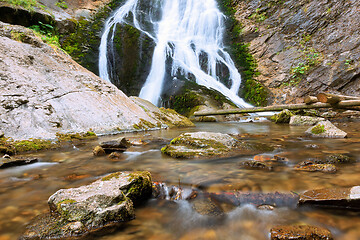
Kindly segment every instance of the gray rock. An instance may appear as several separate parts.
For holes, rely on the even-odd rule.
[[[329,208],[343,208],[356,209],[360,209],[360,186],[356,186],[349,188],[343,188],[323,189],[309,190],[300,195],[299,205],[307,205],[323,207]]]
[[[32,138],[55,139],[57,133],[84,132],[91,130],[97,134],[114,133],[124,131],[145,129],[141,123],[157,124],[158,120],[148,116],[142,108],[135,104],[123,93],[113,85],[101,79],[75,62],[61,50],[46,44],[29,29],[19,26],[13,26],[0,22],[0,74],[1,78],[0,89],[0,129],[5,132],[7,136],[16,139],[27,139]]]
[[[172,142],[162,149],[162,152],[173,157],[177,158],[181,158],[206,157],[221,155],[228,153],[232,149],[239,145],[239,141],[227,134],[207,132],[197,132],[193,133],[184,133],[179,136],[171,141]]]
[[[100,143],[100,147],[107,153],[118,152],[123,152],[132,145],[131,144],[126,138],[122,137],[122,138],[117,139]]]
[[[272,116],[271,119],[273,121],[276,123],[288,123],[290,122],[290,118],[294,115],[292,112],[287,109],[284,110],[279,113]]]
[[[321,121],[314,126],[310,128],[306,131],[306,134],[312,136],[312,137],[329,138],[345,138],[347,135],[347,133],[341,130],[335,126],[329,121]]]
[[[291,116],[289,125],[300,126],[311,126],[316,124],[321,121],[323,121],[326,119],[318,117],[305,116],[293,115],[295,116]]]
[[[62,239],[81,236],[83,237],[91,232],[95,232],[107,227],[119,224],[131,220],[135,217],[134,213],[133,202],[137,203],[150,198],[152,189],[150,172],[117,172],[104,177],[88,185],[76,188],[62,189],[58,191],[49,198],[48,203],[50,208],[51,214],[43,217],[35,218],[33,222],[28,226],[26,231],[21,239]]]

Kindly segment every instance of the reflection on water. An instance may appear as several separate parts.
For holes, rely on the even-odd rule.
[[[74,187],[87,184],[108,173],[127,170],[147,170],[151,172],[154,181],[163,181],[169,184],[184,186],[194,186],[210,192],[225,191],[287,192],[291,191],[300,192],[309,189],[360,185],[359,173],[360,149],[360,126],[356,123],[339,124],[339,127],[349,133],[349,139],[310,139],[303,134],[307,127],[294,127],[286,125],[277,125],[270,123],[203,123],[194,128],[157,131],[144,133],[126,134],[126,137],[131,139],[154,140],[146,145],[130,147],[120,158],[92,157],[92,149],[98,142],[112,139],[118,136],[108,136],[86,144],[82,143],[68,149],[31,154],[41,159],[39,163],[0,171],[0,234],[0,239],[17,239],[23,230],[25,224],[37,215],[48,211],[47,198],[59,189]],[[305,223],[328,227],[338,239],[360,239],[360,214],[309,209],[296,209],[280,208],[273,211],[261,210],[249,205],[225,210],[226,214],[221,217],[204,216],[194,211],[190,203],[186,201],[171,202],[163,200],[151,200],[146,205],[136,210],[136,219],[117,232],[100,238],[106,240],[127,239],[269,239],[269,229],[277,224]],[[240,161],[252,159],[255,155],[241,155],[228,158],[204,160],[183,160],[173,159],[163,155],[159,151],[162,146],[181,133],[191,131],[207,131],[238,134],[247,140],[276,144],[278,149],[268,155],[280,154],[289,158],[289,165],[277,168],[270,173],[259,170],[245,170],[238,167]],[[291,170],[291,166],[309,158],[321,158],[330,153],[348,153],[359,162],[352,165],[343,165],[336,174],[300,172]]]

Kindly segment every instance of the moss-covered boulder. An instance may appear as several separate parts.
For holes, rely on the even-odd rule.
[[[174,139],[166,146],[161,150],[163,153],[175,158],[187,158],[204,157],[208,157],[222,155],[226,154],[235,149],[240,143],[239,141],[227,134],[207,132],[196,132],[194,133],[185,133]]]
[[[347,135],[347,133],[341,130],[335,126],[329,121],[321,121],[314,126],[309,128],[306,132],[306,134],[313,137],[326,138],[345,138]]]
[[[275,122],[276,123],[288,123],[290,122],[290,118],[294,115],[292,112],[287,109],[284,110],[280,112],[281,113],[276,114],[271,117],[271,121]]]
[[[62,189],[58,191],[49,198],[48,203],[50,208],[51,214],[41,218],[38,218],[28,226],[26,231],[22,238],[25,239],[69,239],[86,236],[91,232],[96,232],[104,228],[111,226],[116,226],[124,222],[130,221],[135,217],[134,213],[133,202],[137,203],[148,199],[151,195],[152,190],[151,177],[150,172],[116,172],[100,179],[89,185],[68,189]]]

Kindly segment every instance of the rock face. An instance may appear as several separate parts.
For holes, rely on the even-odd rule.
[[[299,205],[308,205],[324,207],[329,208],[345,208],[360,209],[360,186],[355,186],[350,188],[328,189],[309,190],[300,195]]]
[[[162,149],[162,152],[173,157],[180,158],[207,157],[221,155],[228,153],[232,149],[239,145],[239,141],[227,134],[216,133],[208,132],[197,132],[195,133],[186,133],[182,134],[178,137],[172,140],[171,143]]]
[[[313,137],[328,138],[345,138],[347,135],[347,133],[341,130],[335,126],[329,121],[322,121],[318,123],[313,127],[309,128],[305,133]]]
[[[323,121],[326,119],[318,117],[305,116],[293,115],[295,116],[291,116],[289,125],[300,126],[311,126],[316,124],[321,121]]]
[[[36,220],[28,226],[23,239],[67,238],[83,236],[93,231],[98,231],[107,226],[114,225],[131,220],[135,217],[134,213],[133,204],[144,200],[150,197],[152,189],[150,172],[118,172],[109,175],[88,185],[70,189],[62,189],[58,191],[49,198],[48,202],[51,212],[51,216],[46,217],[41,220]]]
[[[315,240],[313,239],[320,240],[334,240],[330,231],[324,228],[306,225],[297,225],[295,226],[278,226],[271,229],[271,240]]]
[[[360,91],[360,23],[357,19],[360,8],[360,2],[355,0],[326,1],[322,0],[309,1],[305,0],[276,1],[272,0],[252,0],[246,1],[232,0],[236,13],[236,19],[241,22],[243,27],[242,36],[245,43],[249,43],[249,49],[257,61],[260,74],[257,79],[271,90],[274,103],[287,103],[307,95],[315,95],[321,92],[330,91],[347,95],[359,95]]]
[[[47,139],[55,138],[55,133],[80,132],[85,132],[91,129],[96,133],[107,133],[140,129],[139,123],[144,122],[156,125],[158,121],[148,116],[142,108],[135,104],[123,93],[110,83],[106,82],[77,64],[66,54],[56,47],[51,47],[35,36],[31,30],[22,27],[5,24],[0,22],[0,120],[0,129],[9,137],[16,139],[40,138]]]

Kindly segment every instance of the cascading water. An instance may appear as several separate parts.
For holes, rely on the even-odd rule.
[[[240,107],[252,107],[237,95],[241,82],[241,77],[230,56],[225,50],[223,42],[224,22],[225,17],[220,11],[215,0],[146,0],[149,8],[141,8],[142,0],[129,0],[121,7],[115,11],[114,15],[107,20],[100,47],[99,66],[100,77],[110,82],[108,54],[113,42],[117,24],[129,24],[149,36],[156,44],[154,51],[150,72],[142,89],[139,96],[157,105],[159,104],[160,98],[166,75],[170,75],[175,79],[178,74],[194,78],[198,84],[218,91]],[[227,81],[230,87],[225,86],[217,75],[217,71],[220,65],[226,67],[229,74]],[[170,63],[172,68],[167,68]],[[167,69],[172,69],[168,74]]]

